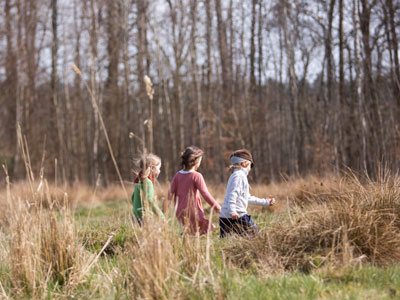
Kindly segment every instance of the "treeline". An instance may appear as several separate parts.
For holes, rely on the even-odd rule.
[[[283,1],[249,0],[243,1],[223,0],[114,0],[5,0],[0,3],[0,158],[14,180],[25,177],[24,159],[21,155],[21,143],[26,141],[34,170],[37,174],[42,166],[46,177],[62,180],[95,182],[99,173],[105,182],[116,181],[117,177],[102,126],[103,119],[115,158],[124,179],[131,180],[132,158],[145,149],[160,155],[163,160],[162,178],[169,179],[178,170],[180,152],[188,145],[194,144],[204,149],[206,154],[201,171],[217,183],[226,179],[229,152],[237,148],[245,147],[252,150],[256,162],[255,179],[263,182],[278,179],[284,174],[289,176],[349,168],[374,174],[380,165],[398,171],[400,152],[400,76],[398,40],[400,24],[400,2],[391,0],[313,0]],[[145,76],[151,78],[153,91],[145,82]],[[77,66],[76,73],[71,67],[71,62]],[[22,138],[17,134],[20,125]]]

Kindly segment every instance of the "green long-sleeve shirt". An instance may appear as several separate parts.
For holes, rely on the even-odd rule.
[[[141,218],[145,214],[152,214],[154,213],[158,215],[163,219],[165,218],[161,210],[157,205],[154,200],[154,188],[153,184],[151,180],[146,177],[143,182],[141,181],[135,184],[134,191],[132,195],[133,213],[136,217]],[[147,195],[147,203],[143,203],[143,201],[141,195]],[[146,208],[149,208],[149,211],[146,211]]]

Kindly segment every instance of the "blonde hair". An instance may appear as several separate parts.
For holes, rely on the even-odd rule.
[[[151,172],[151,167],[161,164],[161,158],[154,154],[150,153],[148,154],[142,154],[139,158],[135,160],[135,165],[140,168],[141,174],[141,179],[145,178],[149,176]]]
[[[238,162],[240,163],[230,165],[228,168],[230,171],[234,171],[236,169],[241,168],[245,168],[250,164],[252,163],[249,161],[241,161],[243,162]]]

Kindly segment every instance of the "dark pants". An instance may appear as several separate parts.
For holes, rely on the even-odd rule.
[[[235,220],[231,218],[219,218],[220,232],[220,237],[223,238],[227,235],[233,233],[238,234],[244,236],[244,235],[255,234],[259,232],[258,228],[257,227],[251,219],[251,216],[246,214],[241,217],[237,220]]]
[[[140,217],[133,216],[132,219],[134,223],[137,222],[137,223],[141,228],[143,224],[143,219],[144,218]]]

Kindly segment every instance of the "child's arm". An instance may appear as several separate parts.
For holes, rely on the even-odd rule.
[[[152,207],[153,211],[157,213],[157,215],[158,215],[163,219],[165,218],[164,215],[161,210],[157,205],[154,198],[154,186],[151,184],[147,184],[147,197],[149,202]]]
[[[196,186],[207,203],[218,212],[220,212],[221,208],[221,207],[212,196],[209,192],[203,177],[199,172],[199,176],[198,179],[196,183],[197,186]]]
[[[132,195],[132,200],[133,210],[132,208],[133,214],[137,217],[142,217],[142,205],[140,197],[140,191],[138,185],[135,185],[133,194]]]
[[[252,205],[265,206],[271,206],[275,204],[275,199],[271,197],[269,197],[265,199],[260,198],[250,195],[249,194],[248,203]]]

